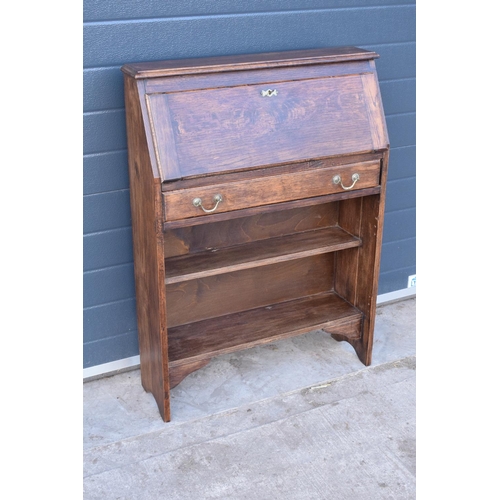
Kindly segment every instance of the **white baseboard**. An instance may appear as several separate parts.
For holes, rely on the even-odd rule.
[[[83,378],[84,382],[107,376],[116,374],[120,372],[126,371],[138,368],[140,365],[140,356],[138,355],[131,357],[122,359],[107,363],[86,368],[83,369]]]
[[[135,356],[83,369],[83,378],[84,382],[130,370],[138,368],[140,365],[140,356]],[[377,305],[387,304],[391,302],[394,302],[416,296],[416,287],[412,287],[379,295],[377,297]]]
[[[377,305],[387,304],[388,303],[397,301],[416,296],[416,286],[411,287],[383,294],[377,296]]]

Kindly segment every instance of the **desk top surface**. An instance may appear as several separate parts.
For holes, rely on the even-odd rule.
[[[378,53],[355,47],[333,47],[316,49],[236,55],[186,59],[178,59],[159,61],[133,63],[124,65],[121,69],[124,73],[137,79],[171,76],[185,74],[212,73],[226,71],[236,71],[256,69],[297,66],[301,65],[335,63],[350,61],[357,61],[374,59],[379,57]]]

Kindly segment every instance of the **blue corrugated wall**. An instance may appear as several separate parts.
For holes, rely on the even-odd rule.
[[[237,0],[167,2],[159,0],[84,0],[84,334],[84,368],[132,356],[138,354],[135,308],[131,226],[129,200],[123,86],[120,65],[130,62],[352,45],[376,51],[382,56],[376,61],[391,144],[391,150],[379,294],[406,288],[408,275],[415,274],[415,160],[415,3],[402,0]]]

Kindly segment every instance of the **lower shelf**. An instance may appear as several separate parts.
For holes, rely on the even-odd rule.
[[[173,367],[210,358],[217,355],[228,353],[308,332],[312,330],[324,328],[332,329],[341,328],[354,338],[360,335],[362,313],[333,292],[328,292],[237,313],[170,328],[168,330],[169,365]]]

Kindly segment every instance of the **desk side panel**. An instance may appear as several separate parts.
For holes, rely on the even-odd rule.
[[[161,180],[156,174],[149,154],[146,125],[143,118],[146,114],[141,106],[140,91],[137,84],[131,77],[125,76],[125,95],[129,165],[131,208],[134,254],[134,267],[142,383],[146,391],[151,392],[156,399],[162,418],[166,421],[170,421],[169,394],[168,361],[164,276],[164,266],[161,197]]]
[[[360,360],[367,366],[371,364],[371,360],[376,310],[376,300],[378,287],[385,204],[385,196],[389,151],[386,151],[381,162],[381,194],[343,201],[339,209],[339,220],[341,227],[362,240],[362,245],[358,248],[347,249],[337,258],[334,282],[334,290],[361,311],[364,316],[361,334],[361,338],[353,339],[347,337],[335,329],[325,329],[337,340],[345,340],[351,343],[355,349]]]

